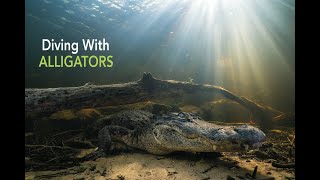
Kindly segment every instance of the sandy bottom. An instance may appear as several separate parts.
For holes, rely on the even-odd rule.
[[[201,156],[192,154],[180,154],[164,156],[159,156],[150,154],[136,153],[124,153],[117,155],[112,155],[92,161],[86,161],[79,166],[57,171],[44,171],[26,172],[25,179],[98,179],[151,179],[180,179],[184,180],[193,179],[200,180],[217,179],[251,179],[245,174],[247,173],[251,174],[256,166],[258,166],[256,179],[295,179],[293,170],[285,169],[279,169],[271,166],[271,163],[263,162],[253,158],[243,159],[232,153],[224,153],[222,157]]]

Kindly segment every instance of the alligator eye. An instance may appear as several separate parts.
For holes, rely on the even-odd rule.
[[[185,116],[185,114],[181,112],[177,115],[181,118],[184,118]]]

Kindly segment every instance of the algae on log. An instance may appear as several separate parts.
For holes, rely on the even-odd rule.
[[[160,97],[174,95],[180,95],[184,93],[207,92],[217,93],[223,95],[224,97],[239,103],[246,108],[252,113],[255,120],[263,127],[269,126],[273,118],[283,114],[283,113],[272,108],[254,102],[244,97],[239,96],[221,87],[204,84],[197,84],[189,82],[185,82],[170,80],[162,80],[154,78],[150,73],[144,73],[142,79],[132,82],[119,84],[101,85],[95,85],[88,83],[83,86],[75,87],[65,87],[41,89],[35,89],[29,88],[25,89],[25,112],[28,113],[28,112],[44,114],[49,114],[64,109],[101,107],[105,106],[126,104],[159,98]]]

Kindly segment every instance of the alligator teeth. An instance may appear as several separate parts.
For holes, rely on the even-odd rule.
[[[261,146],[263,144],[259,142],[258,143],[254,143],[252,146],[255,148],[257,148]]]
[[[245,144],[244,146],[246,151],[248,151],[249,147],[249,145]]]
[[[217,147],[218,146],[214,145],[212,147],[215,152],[217,148]]]

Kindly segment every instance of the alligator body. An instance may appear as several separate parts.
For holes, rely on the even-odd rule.
[[[178,151],[191,152],[225,152],[244,151],[253,148],[259,147],[266,137],[262,131],[255,127],[249,125],[233,126],[226,126],[216,125],[205,121],[195,114],[182,112],[166,114],[157,116],[151,113],[144,111],[125,111],[113,115],[107,116],[99,120],[98,121],[98,126],[103,127],[98,133],[99,141],[99,148],[105,151],[112,149],[113,144],[118,143],[131,148],[141,149],[153,154],[167,154]]]

